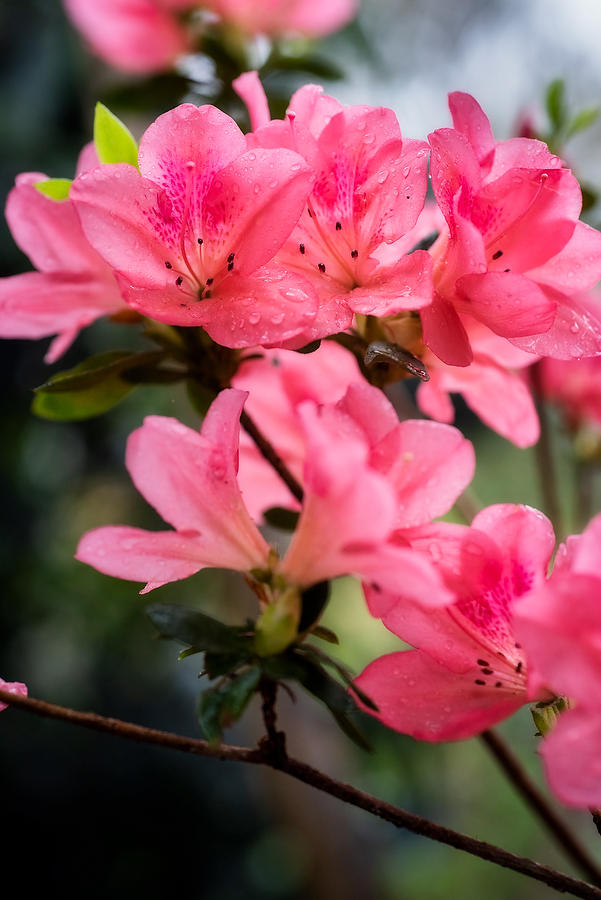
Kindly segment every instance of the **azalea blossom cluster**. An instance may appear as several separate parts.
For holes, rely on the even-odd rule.
[[[247,38],[252,38],[260,35],[275,38],[289,36],[321,37],[339,29],[355,16],[357,5],[356,0],[330,0],[326,3],[315,0],[271,0],[259,3],[254,0],[93,0],[64,0],[65,9],[74,24],[97,55],[116,68],[135,73],[150,73],[170,68],[181,55],[192,52],[198,32],[202,44],[202,32],[208,23],[217,23]]]
[[[259,659],[282,653],[305,638],[316,623],[302,619],[305,592],[343,574],[361,578],[370,612],[413,648],[374,660],[356,681],[373,714],[394,729],[429,741],[474,736],[532,700],[546,711],[572,705],[542,744],[550,782],[563,801],[579,806],[601,805],[601,779],[597,762],[600,722],[599,519],[560,549],[552,576],[546,575],[556,540],[545,515],[525,506],[496,505],[482,511],[469,526],[432,521],[448,512],[474,475],[474,448],[454,426],[450,393],[459,392],[484,421],[520,446],[532,445],[539,435],[535,408],[520,370],[543,358],[566,360],[601,356],[601,310],[589,291],[601,277],[601,233],[580,221],[581,194],[577,179],[543,143],[525,138],[496,141],[484,112],[469,94],[450,94],[453,127],[437,129],[426,141],[405,138],[391,109],[342,105],[313,84],[296,91],[284,120],[273,120],[256,73],[245,73],[233,85],[249,109],[252,130],[248,134],[216,107],[184,104],[161,116],[147,129],[133,158],[107,161],[97,146],[84,148],[74,181],[59,185],[38,172],[21,175],[7,202],[7,218],[16,240],[38,269],[0,282],[0,334],[8,338],[55,335],[47,359],[56,361],[82,328],[103,315],[124,315],[169,326],[173,336],[194,328],[231,353],[235,369],[221,382],[199,433],[170,418],[150,415],[128,440],[126,463],[134,484],[172,529],[153,533],[127,526],[105,526],[83,536],[76,557],[109,575],[146,583],[145,592],[213,566],[242,572],[259,600],[253,649]],[[382,390],[368,381],[370,352],[396,353],[396,377],[420,374],[417,403],[434,420],[401,420]],[[301,488],[294,492],[239,428],[244,406]],[[268,543],[257,526],[274,506],[299,514],[288,547]],[[427,204],[428,164],[435,203]],[[578,770],[567,764],[579,746]]]

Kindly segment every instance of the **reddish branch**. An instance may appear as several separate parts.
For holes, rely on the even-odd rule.
[[[301,503],[303,499],[303,489],[297,480],[287,467],[271,443],[267,440],[254,421],[243,409],[240,420],[242,426],[253,441],[262,455],[278,474],[295,498]]]
[[[306,764],[282,754],[274,754],[270,741],[265,741],[259,749],[244,748],[225,745],[215,747],[204,741],[144,727],[112,718],[106,718],[93,713],[83,713],[32,698],[17,696],[5,691],[0,691],[0,701],[26,711],[117,736],[122,738],[169,748],[205,757],[264,765],[283,772],[321,791],[359,808],[396,826],[437,841],[542,882],[560,892],[569,893],[583,900],[601,900],[601,889],[490,844],[449,829],[380,800],[332,778]]]

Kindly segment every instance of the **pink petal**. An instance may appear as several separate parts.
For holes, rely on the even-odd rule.
[[[597,809],[601,804],[601,756],[598,751],[601,744],[601,717],[598,712],[583,708],[577,708],[563,713],[550,735],[543,742],[539,752],[543,760],[546,776],[556,796],[565,804],[579,808]]]
[[[448,101],[455,129],[465,135],[475,152],[480,164],[484,166],[495,147],[495,141],[489,121],[479,104],[471,95],[461,92],[454,92],[449,94]]]
[[[407,651],[381,657],[369,665],[355,682],[379,706],[379,712],[373,714],[387,726],[418,739],[432,741],[457,740],[471,737],[509,716],[523,704],[525,697],[505,690],[474,684],[479,672],[478,668],[463,675],[453,673],[419,651]]]
[[[267,98],[259,77],[257,71],[250,71],[242,74],[232,82],[232,87],[245,104],[249,112],[251,127],[253,131],[270,122],[271,118]]]
[[[546,585],[514,606],[515,630],[541,680],[557,693],[570,696],[586,706],[597,706],[601,690],[601,622],[600,579],[589,575],[579,575],[565,569],[553,575]]]
[[[270,261],[291,233],[303,210],[314,179],[312,171],[298,154],[287,150],[267,150],[258,148],[246,152],[223,169],[207,191],[203,209],[204,221],[210,225],[210,232],[206,234],[204,251],[214,258],[226,259],[231,252],[235,252],[234,268],[245,276]]]
[[[418,386],[416,398],[419,409],[426,415],[435,420],[449,425],[454,421],[455,415],[454,407],[448,392],[443,387],[444,382],[442,377],[439,377],[439,371],[429,369],[430,378],[429,382],[422,383]]]
[[[525,505],[497,504],[486,508],[476,515],[471,527],[491,536],[502,550],[507,564],[511,569],[518,595],[544,582],[548,566],[555,547],[555,537],[552,524],[544,514],[533,508]]]
[[[57,273],[49,274],[29,272],[23,274],[0,279],[0,337],[38,338],[63,332],[76,332],[102,316],[122,310],[125,306],[116,288],[101,281],[95,281],[82,276]]]
[[[236,480],[239,426],[238,419],[245,395],[240,391],[228,390],[221,393],[211,406],[200,435],[175,420],[157,416],[147,417],[143,426],[135,431],[128,440],[126,463],[136,487],[163,518],[179,530],[198,532],[213,554],[213,559],[222,559],[224,567],[244,570],[265,565],[268,548],[245,508]]]
[[[12,683],[6,682],[0,677],[0,689],[19,696],[27,696],[28,692],[27,687],[25,684],[17,682]],[[7,704],[0,702],[0,711],[7,708]]]
[[[453,234],[453,225],[456,214],[456,197],[460,197],[466,209],[461,208],[463,217],[469,216],[469,205],[472,198],[480,187],[482,178],[479,163],[472,146],[466,136],[452,129],[440,129],[429,135],[429,141],[432,148],[431,163],[431,173],[432,185],[437,202]]]
[[[225,561],[227,554],[215,555],[215,547],[205,542],[202,536],[192,532],[153,532],[121,526],[109,526],[93,530],[84,535],[77,548],[76,558],[105,574],[122,579],[147,583],[143,593],[167,583],[189,577],[206,566],[219,566],[244,569],[244,566],[231,565]],[[241,562],[234,557],[234,562]]]
[[[318,138],[333,116],[342,111],[344,107],[335,99],[325,94],[322,86],[310,84],[302,87],[293,94],[288,109],[288,113],[294,113],[295,123],[305,127],[314,137]]]
[[[189,103],[185,103],[161,115],[148,128],[140,141],[139,154],[139,166],[142,176],[161,186],[172,204],[174,216],[179,220],[189,217],[194,222],[202,221],[202,199],[217,173],[243,153],[247,147],[244,136],[233,120],[214,106],[206,105],[198,107]],[[184,217],[185,199],[185,184],[189,182],[188,211]]]
[[[473,359],[473,355],[467,334],[456,311],[451,303],[441,296],[435,293],[433,303],[419,310],[423,329],[423,341],[429,349],[445,363],[456,366],[468,366]]]
[[[581,222],[576,222],[572,236],[562,250],[538,268],[529,271],[529,277],[538,282],[568,294],[585,291],[594,286],[601,276],[601,232]]]
[[[489,272],[484,274],[464,275],[457,283],[458,289],[464,298],[465,310],[500,335],[511,338],[543,333],[549,330],[555,318],[556,306],[536,284],[522,275],[510,273]]]
[[[19,247],[27,254],[35,268],[45,272],[67,272],[74,273],[105,272],[107,268],[104,262],[90,245],[83,232],[72,199],[57,201],[46,196],[33,186],[37,182],[46,180],[46,176],[35,173],[25,173],[17,179],[17,185],[9,194],[6,207],[6,217],[13,237]]]
[[[432,259],[426,251],[416,251],[410,255],[401,256],[395,266],[377,268],[373,277],[365,284],[352,290],[348,296],[349,307],[357,314],[381,317],[394,314],[407,309],[415,310],[428,306],[432,301]]]
[[[550,300],[557,303],[557,310],[552,326],[545,333],[510,339],[515,346],[539,356],[549,356],[556,359],[578,359],[585,357],[601,355],[601,307],[596,299],[582,294],[567,297],[548,288],[543,289]]]

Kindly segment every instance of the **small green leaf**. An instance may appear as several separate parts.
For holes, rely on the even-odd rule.
[[[337,635],[330,629],[320,625],[313,627],[311,632],[312,636],[317,637],[329,643],[337,645],[339,644],[339,640]]]
[[[559,131],[565,124],[567,116],[567,111],[565,101],[565,82],[561,79],[556,79],[550,83],[547,89],[545,101],[547,114],[548,114],[552,127],[555,132]]]
[[[137,157],[138,151],[137,144],[128,128],[103,104],[98,102],[95,109],[94,126],[94,143],[100,162],[104,164],[127,163],[137,167]]]
[[[262,674],[260,668],[256,666],[251,666],[243,672],[232,678],[206,691],[201,695],[198,712],[198,721],[207,740],[213,744],[219,744],[222,738],[223,729],[239,719],[258,686]]]
[[[264,518],[267,523],[282,530],[290,531],[294,531],[297,525],[299,517],[299,512],[282,507],[271,507],[264,512]]]
[[[204,658],[204,670],[211,680],[218,677],[231,674],[244,663],[248,662],[250,655],[250,647],[245,647],[236,653],[222,653],[206,652]]]
[[[601,111],[600,107],[590,107],[582,110],[574,116],[567,129],[566,138],[567,139],[580,132],[584,131],[593,125],[598,118]]]
[[[121,375],[129,370],[141,369],[164,358],[165,354],[163,350],[134,353],[130,350],[113,350],[97,354],[82,362],[72,369],[53,375],[46,383],[35,389],[37,393],[49,394],[82,391],[100,384],[109,379]],[[129,390],[134,386],[130,383]]]
[[[67,200],[72,180],[68,179],[56,178],[37,182],[33,185],[38,191],[54,200],[58,201]]]
[[[45,392],[38,389],[32,403],[32,412],[42,418],[57,421],[78,421],[94,417],[103,414],[118,404],[134,389],[135,385],[124,381],[118,376],[111,376],[100,383],[85,389],[78,389],[74,391],[62,391],[58,393]]]
[[[197,610],[176,605],[162,604],[155,604],[147,607],[146,612],[153,624],[163,637],[177,640],[194,648],[212,653],[238,653],[250,647],[250,642],[242,637],[237,630]]]

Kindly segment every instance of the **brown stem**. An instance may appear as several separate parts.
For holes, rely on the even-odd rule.
[[[303,499],[303,488],[295,478],[272,445],[265,437],[251,417],[243,410],[240,420],[243,427],[254,442],[261,454],[274,469],[287,486],[295,498],[301,503]]]
[[[524,857],[518,856],[493,845],[454,831],[380,800],[332,778],[300,761],[287,757],[276,760],[261,748],[253,749],[223,745],[216,747],[204,741],[144,727],[112,718],[106,718],[93,713],[83,713],[32,698],[15,695],[6,691],[0,691],[0,701],[17,708],[43,716],[60,720],[127,739],[161,746],[205,757],[264,765],[283,772],[300,781],[401,828],[453,847],[546,884],[557,891],[571,894],[584,900],[601,900],[600,889]]]
[[[530,377],[540,423],[540,436],[535,448],[540,487],[544,507],[546,513],[553,523],[557,537],[563,536],[561,508],[557,487],[558,483],[555,469],[554,458],[551,440],[551,431],[547,408],[543,398],[540,368],[540,361],[530,367]]]
[[[276,715],[275,704],[277,692],[277,683],[265,678],[261,683],[262,709],[263,718],[266,730],[266,737],[261,740],[259,745],[262,751],[271,757],[273,764],[277,767],[287,759],[286,743],[284,732],[278,731],[276,725]]]
[[[566,854],[585,876],[601,886],[601,869],[596,862],[568,829],[530,778],[518,760],[500,736],[491,729],[481,735],[482,740],[518,791],[564,850]]]
[[[590,811],[595,826],[600,836],[601,834],[601,810],[597,809],[594,809]]]

